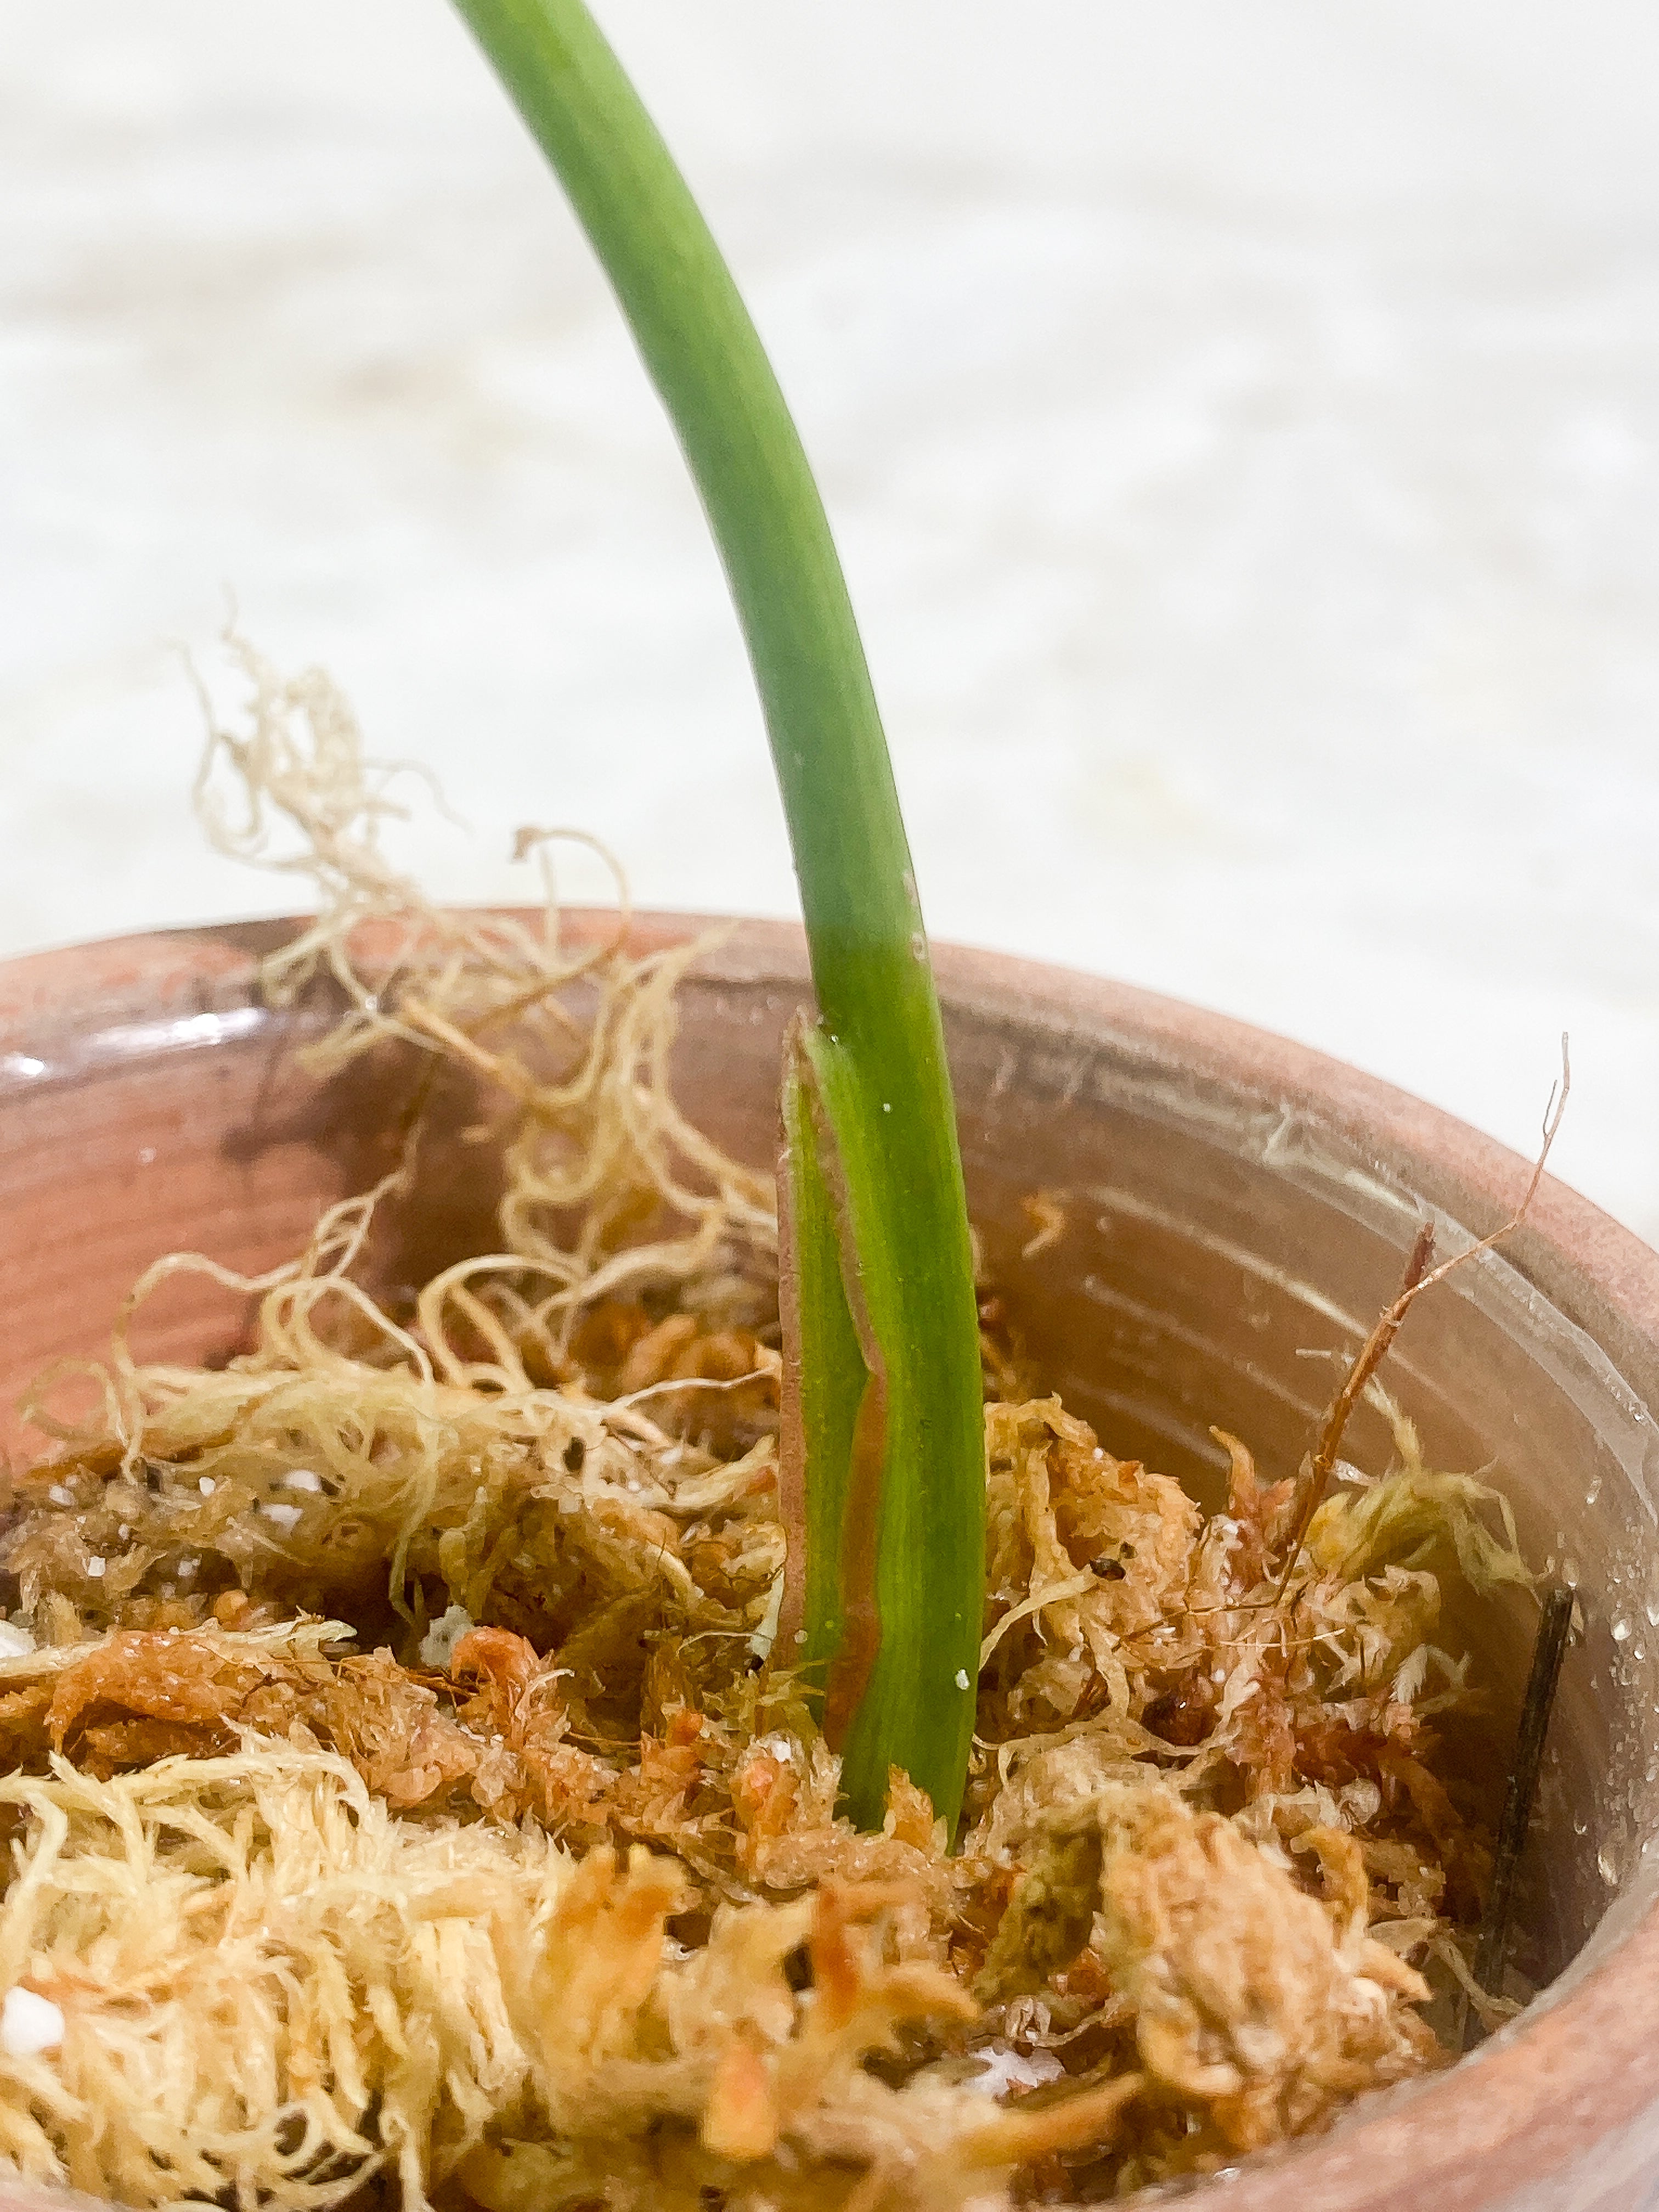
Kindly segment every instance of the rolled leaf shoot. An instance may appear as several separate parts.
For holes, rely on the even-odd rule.
[[[850,1810],[867,1826],[880,1820],[890,1766],[902,1768],[954,1825],[970,1744],[982,1600],[984,1470],[978,1342],[970,1243],[940,1016],[890,757],[848,592],[821,500],[777,382],[726,265],[661,138],[581,0],[457,0],[565,189],[611,282],[673,424],[708,515],[751,659],[793,842],[820,1018],[799,1036],[791,1123],[799,1140],[806,1094],[816,1118],[811,1150],[787,1170],[796,1186],[785,1209],[815,1245],[787,1267],[786,1364],[811,1399],[805,1370],[824,1355],[844,1364],[852,1325],[866,1380],[836,1366],[810,1407],[791,1411],[818,1564],[795,1562],[799,1649],[828,1667],[843,1696],[855,1676],[865,1686],[845,1717],[830,1703]],[[854,1619],[862,1620],[866,1643],[850,1668],[835,1661]],[[825,1238],[832,1225],[841,1262],[839,1310]]]

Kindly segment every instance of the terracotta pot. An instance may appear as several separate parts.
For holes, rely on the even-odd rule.
[[[1423,1206],[1441,1220],[1443,1251],[1499,1224],[1526,1183],[1526,1164],[1439,1112],[1290,1043],[1125,988],[1000,957],[946,949],[939,953],[972,1203],[1008,1305],[1055,1388],[1121,1451],[1138,1452],[1212,1497],[1220,1461],[1209,1424],[1242,1434],[1274,1470],[1296,1465],[1334,1370],[1392,1293]],[[1270,2154],[1209,2190],[1232,2211],[1628,2211],[1659,2202],[1659,1935],[1651,1854],[1659,1768],[1659,1448],[1648,1408],[1659,1403],[1659,1258],[1568,1189],[1547,1183],[1524,1231],[1421,1304],[1404,1329],[1387,1377],[1440,1466],[1492,1468],[1514,1503],[1526,1552],[1577,1580],[1587,1631],[1567,1660],[1529,1877],[1527,1954],[1554,1982],[1525,2016],[1455,2070],[1363,2104],[1326,2136]],[[319,1087],[295,1072],[287,1048],[329,1018],[320,1000],[280,1016],[257,1001],[253,963],[286,926],[252,925],[105,943],[0,967],[0,1241],[7,1294],[0,1395],[6,1407],[46,1362],[100,1351],[117,1299],[151,1256],[182,1245],[255,1272],[295,1250],[325,1201],[365,1185],[384,1164],[386,1121],[408,1079],[395,1054]],[[780,1030],[805,990],[802,939],[793,928],[745,922],[703,962],[685,990],[677,1073],[683,1101],[724,1143],[758,1164],[771,1159]],[[403,1212],[390,1270],[411,1283],[480,1238],[494,1195],[487,1154],[453,1140],[478,1104],[457,1088],[444,1097],[418,1202]],[[245,1317],[230,1299],[189,1282],[146,1310],[140,1352],[196,1358],[234,1347]],[[1458,1753],[1495,1774],[1507,1756],[1528,1631],[1523,1613],[1486,1608],[1468,1624],[1508,1692]],[[1060,1196],[1066,1232],[1034,1262],[1020,1256],[1034,1227],[1022,1201],[1039,1188]],[[1381,1417],[1366,1410],[1350,1432],[1350,1456],[1380,1468],[1389,1447]],[[700,924],[644,917],[636,942],[677,941]]]

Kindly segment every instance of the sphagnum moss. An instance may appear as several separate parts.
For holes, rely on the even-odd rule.
[[[267,969],[277,995],[331,971],[347,1011],[310,1056],[319,1072],[396,1048],[482,1085],[504,1182],[495,1244],[394,1298],[375,1294],[383,1210],[422,1202],[419,1112],[382,1184],[323,1218],[307,1250],[263,1282],[248,1349],[216,1371],[138,1364],[123,1319],[90,1420],[60,1419],[57,1453],[17,1480],[0,1559],[20,1593],[0,1692],[16,1869],[0,1903],[0,1974],[63,2015],[57,2048],[0,2050],[0,2148],[21,2171],[144,2207],[222,2197],[302,2212],[385,2186],[408,2208],[860,2212],[1109,2193],[1217,2166],[1326,2121],[1355,2094],[1449,2060],[1460,1992],[1488,2022],[1512,2011],[1471,1972],[1492,1841],[1436,1768],[1436,1717],[1478,1696],[1445,1595],[1530,1580],[1492,1491],[1426,1467],[1402,1421],[1395,1469],[1368,1485],[1336,1468],[1284,1577],[1303,1502],[1294,1476],[1266,1484],[1235,1437],[1226,1511],[1206,1518],[1174,1481],[1114,1456],[1052,1396],[985,1404],[987,1560],[973,1674],[977,1738],[958,1850],[925,1793],[896,1769],[874,1832],[839,1813],[840,1770],[787,1644],[768,1638],[787,1541],[779,1502],[777,1271],[767,1188],[685,1120],[665,1079],[682,954],[564,945],[558,930],[438,913],[391,878],[375,845],[377,785],[332,695],[252,666],[255,728],[214,747],[247,802],[220,817],[261,844],[275,795],[314,858],[328,915]],[[395,923],[404,956],[390,975],[359,967],[351,930],[362,915]],[[212,1261],[175,1255],[150,1281]]]

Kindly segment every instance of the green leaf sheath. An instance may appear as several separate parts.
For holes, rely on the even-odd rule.
[[[842,1210],[830,1183],[824,1151],[833,1149],[806,1045],[805,1024],[797,1019],[785,1042],[781,1097],[784,1154],[780,1164],[781,1249],[786,1279],[781,1286],[786,1323],[785,1419],[799,1424],[799,1435],[784,1442],[784,1480],[812,1471],[788,1506],[805,1542],[798,1596],[804,1642],[785,1659],[801,1667],[809,1683],[824,1692],[842,1644],[847,1611],[843,1584],[843,1546],[855,1436],[871,1383],[870,1368],[845,1290]]]
[[[868,1589],[879,1635],[860,1701],[844,1725],[829,1698],[825,1722],[841,1752],[848,1811],[861,1827],[880,1825],[890,1766],[902,1767],[955,1829],[972,1738],[984,1584],[984,1449],[976,1310],[952,1116],[925,1115],[898,1089],[873,1088],[857,1053],[820,1024],[802,1036],[826,1123],[833,1130],[843,1249],[856,1253],[855,1279],[848,1289],[872,1376],[858,1426],[875,1449],[878,1477],[854,1443],[842,1521],[842,1601],[849,1631],[857,1628],[857,1598]],[[933,1195],[956,1182],[961,1250],[942,1243],[952,1225]],[[817,1480],[808,1462],[809,1498]]]
[[[810,1054],[844,1195],[859,1279],[848,1297],[868,1317],[885,1390],[886,1429],[876,1526],[879,1656],[844,1747],[846,1788],[856,1817],[877,1821],[889,1764],[902,1765],[953,1822],[959,1805],[971,1729],[982,1593],[983,1447],[971,1255],[941,1024],[891,768],[859,634],[823,505],[781,392],[730,274],[678,172],[612,52],[580,0],[456,0],[558,175],[615,290],[689,462],[723,561],[755,672],[792,837],[821,1019]]]

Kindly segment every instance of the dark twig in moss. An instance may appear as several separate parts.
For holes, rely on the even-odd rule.
[[[1545,1594],[1498,1838],[1492,1883],[1478,1942],[1474,1972],[1478,1986],[1492,1996],[1501,1997],[1516,1878],[1529,1828],[1539,1783],[1542,1756],[1571,1620],[1575,1594],[1566,1586],[1554,1583]],[[1465,2028],[1465,2045],[1482,2040],[1488,2031],[1472,2010]]]

